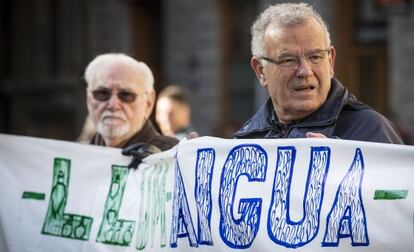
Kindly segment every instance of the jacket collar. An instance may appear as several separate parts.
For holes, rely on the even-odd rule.
[[[326,101],[320,108],[308,116],[297,122],[292,124],[298,127],[302,127],[322,125],[329,125],[336,121],[343,106],[347,103],[348,97],[348,92],[336,78],[331,79],[331,87]],[[242,136],[257,132],[264,131],[274,128],[279,121],[275,112],[271,98],[268,98],[265,104],[262,105],[254,116],[250,118],[242,128],[233,135],[235,136]]]
[[[138,142],[146,143],[150,143],[153,138],[159,135],[159,134],[154,127],[151,121],[149,120],[148,119],[144,125],[143,125],[142,129],[135,134],[123,147],[125,147],[135,143],[140,143]]]

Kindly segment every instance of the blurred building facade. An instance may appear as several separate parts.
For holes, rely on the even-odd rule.
[[[86,114],[83,73],[84,67],[97,54],[108,52],[123,52],[147,63],[154,70],[156,91],[171,83],[180,84],[189,90],[194,125],[204,135],[228,136],[248,118],[266,98],[265,92],[258,84],[250,67],[250,26],[258,14],[268,5],[283,1],[255,0],[50,0],[27,1],[23,0],[3,0],[0,4],[0,132],[68,140],[75,140],[80,133]],[[389,114],[409,131],[414,131],[414,87],[411,83],[414,75],[414,13],[412,1],[394,0],[315,0],[307,2],[314,6],[328,22],[337,52],[336,75],[345,85],[363,101],[384,114]]]

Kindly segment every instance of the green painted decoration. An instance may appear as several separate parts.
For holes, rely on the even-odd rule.
[[[374,196],[374,200],[391,200],[404,199],[407,197],[408,191],[409,190],[375,190]]]
[[[44,193],[32,192],[24,191],[22,197],[24,199],[28,199],[41,200],[45,200],[45,195]]]

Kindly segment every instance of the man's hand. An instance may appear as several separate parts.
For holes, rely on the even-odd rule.
[[[199,136],[197,132],[193,131],[189,133],[187,137],[189,141],[190,140],[196,138],[200,137]]]
[[[307,132],[306,135],[307,138],[327,138],[324,134],[311,132]]]
[[[126,156],[132,156],[133,158],[131,162],[128,166],[128,168],[138,169],[137,168],[138,166],[144,158],[152,154],[158,153],[162,151],[157,147],[153,145],[145,143],[136,143],[122,149],[122,154]]]

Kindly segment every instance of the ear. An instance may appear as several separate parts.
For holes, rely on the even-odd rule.
[[[255,56],[254,55],[251,59],[251,66],[256,75],[256,76],[259,81],[261,85],[261,86],[266,87],[267,85],[266,77],[264,71],[264,67],[262,64],[260,59]]]
[[[332,45],[329,57],[330,69],[331,79],[334,75],[334,66],[335,62],[336,52],[335,48]]]
[[[146,101],[145,114],[145,119],[148,119],[150,116],[153,110],[156,98],[156,95],[154,90],[152,90],[148,92]]]
[[[88,110],[92,109],[91,108],[92,98],[89,92],[86,92],[86,102]]]

